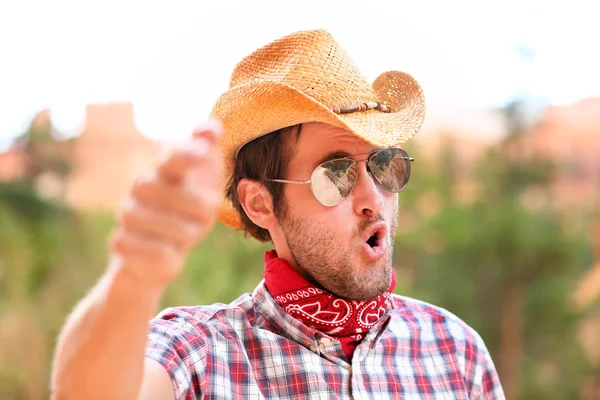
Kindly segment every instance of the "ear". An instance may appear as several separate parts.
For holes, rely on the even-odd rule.
[[[246,179],[242,179],[238,184],[237,188],[237,192],[240,203],[250,220],[261,228],[268,229],[273,226],[276,220],[273,210],[272,198],[266,188],[260,183],[256,181]]]

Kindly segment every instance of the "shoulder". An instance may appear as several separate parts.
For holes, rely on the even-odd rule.
[[[150,321],[150,334],[173,337],[177,337],[183,341],[193,340],[198,341],[210,336],[224,334],[231,331],[242,330],[254,323],[254,303],[251,294],[244,294],[230,304],[217,303],[209,305],[171,307],[165,309]]]
[[[430,336],[438,340],[450,340],[474,346],[482,352],[488,352],[480,335],[470,326],[460,318],[451,312],[441,307],[416,299],[404,296],[393,294],[390,298],[393,305],[392,315],[398,320],[405,322],[403,325],[407,325],[408,329],[419,331],[419,336]]]
[[[172,363],[179,364],[190,357],[194,357],[191,363],[197,366],[201,365],[208,349],[220,341],[226,341],[238,336],[252,324],[253,314],[253,299],[248,293],[229,304],[218,303],[204,306],[189,306],[171,307],[162,311],[149,322],[148,338],[146,348],[146,355],[155,359],[165,365]]]
[[[463,320],[446,309],[415,299],[392,294],[391,299],[393,306],[392,317],[388,327],[392,341],[402,343],[409,341],[411,348],[415,348],[420,357],[428,358],[457,366],[469,392],[475,398],[486,398],[503,399],[504,395],[495,367],[485,343],[479,334]]]
[[[227,345],[236,346],[240,343],[239,338],[243,337],[254,322],[254,302],[252,296],[246,294],[229,304],[222,304],[218,303],[204,306],[171,307],[164,310],[150,321],[145,356],[156,361],[166,370],[172,381],[178,398],[190,393],[201,392],[208,366],[219,356],[222,363],[228,355]]]

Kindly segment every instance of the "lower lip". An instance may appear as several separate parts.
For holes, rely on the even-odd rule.
[[[370,260],[376,261],[382,258],[386,254],[387,248],[384,240],[378,240],[376,247],[371,247],[367,242],[363,243],[363,249],[365,253]]]

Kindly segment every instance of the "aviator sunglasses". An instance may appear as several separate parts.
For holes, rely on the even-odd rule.
[[[353,158],[361,156],[368,155],[367,161],[367,170],[377,183],[384,189],[393,193],[399,192],[407,185],[410,175],[412,158],[401,148],[390,148],[331,160],[319,165],[312,171],[310,179],[305,181],[277,179],[268,179],[269,181],[294,184],[310,184],[311,190],[316,200],[323,205],[331,207],[340,204],[351,193],[358,179],[358,162]]]

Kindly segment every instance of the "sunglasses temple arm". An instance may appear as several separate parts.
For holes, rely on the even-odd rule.
[[[270,181],[283,183],[296,184],[308,184],[312,181],[309,180],[305,181],[292,180],[274,179],[269,179]]]

